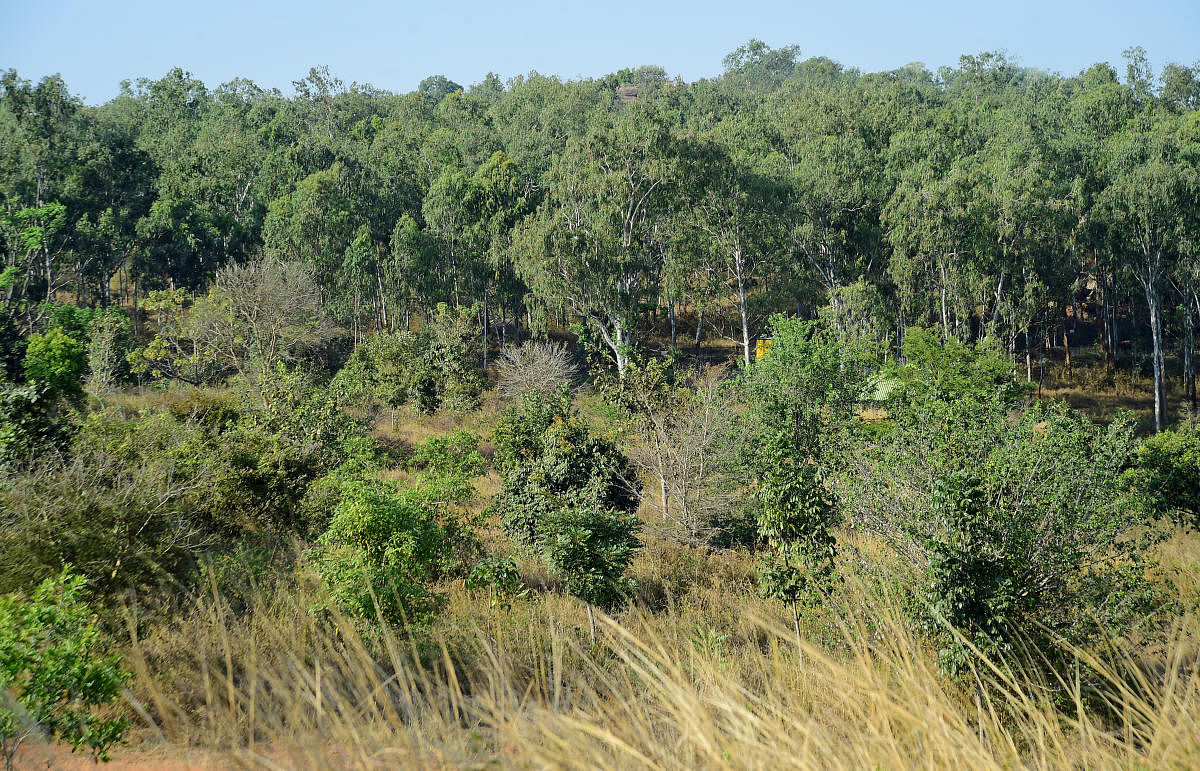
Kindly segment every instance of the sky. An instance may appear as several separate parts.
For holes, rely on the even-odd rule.
[[[690,2],[533,0],[517,3],[446,0],[439,2],[271,2],[211,0],[202,3],[173,0],[0,0],[0,70],[14,68],[27,80],[58,72],[87,103],[101,103],[115,96],[123,79],[158,78],[177,65],[213,87],[238,76],[291,95],[292,82],[305,76],[311,66],[326,65],[345,82],[366,83],[395,92],[410,92],[427,75],[442,74],[465,86],[481,81],[492,70],[505,79],[534,70],[567,78],[601,76],[625,67],[655,64],[688,81],[720,74],[723,56],[755,37],[774,47],[799,45],[802,57],[825,56],[865,71],[888,70],[919,60],[931,68],[956,64],[960,55],[1002,49],[1021,64],[1070,75],[1103,60],[1124,71],[1121,52],[1132,45],[1144,46],[1156,71],[1169,61],[1192,65],[1200,60],[1200,0],[1038,0],[927,2],[832,0]]]

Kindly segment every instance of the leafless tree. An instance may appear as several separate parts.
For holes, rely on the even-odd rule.
[[[500,394],[507,400],[517,400],[528,394],[550,395],[563,387],[570,387],[579,374],[579,369],[563,346],[547,342],[527,341],[518,347],[510,347],[502,353],[496,364],[496,373]]]
[[[639,412],[640,440],[630,451],[630,458],[639,469],[657,481],[660,495],[648,499],[669,534],[689,543],[704,543],[712,536],[715,522],[735,505],[738,487],[731,463],[735,440],[730,405],[722,390],[723,373],[721,368],[707,367],[694,373],[682,388],[673,389],[666,399],[661,394],[631,393]]]

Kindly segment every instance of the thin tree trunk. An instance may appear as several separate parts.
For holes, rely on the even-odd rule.
[[[1156,432],[1162,432],[1165,423],[1167,407],[1162,336],[1162,324],[1159,293],[1153,273],[1142,277],[1142,282],[1149,312],[1152,342],[1152,356],[1154,380],[1154,396],[1155,428]]]
[[[750,343],[745,288],[742,274],[739,269],[737,276],[738,302],[742,331],[743,340],[744,362],[748,368],[751,364]]]

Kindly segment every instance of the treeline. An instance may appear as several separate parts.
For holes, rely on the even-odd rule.
[[[1145,342],[1154,373],[1156,424],[1166,421],[1167,377],[1181,377],[1187,398],[1195,400],[1194,327],[1200,304],[1200,69],[1171,64],[1155,75],[1140,48],[1127,51],[1125,73],[1100,63],[1071,78],[1017,66],[1001,55],[963,56],[958,67],[867,73],[753,40],[725,58],[723,76],[687,84],[652,66],[572,82],[533,73],[503,82],[494,74],[467,88],[435,76],[406,96],[339,81],[323,68],[296,82],[293,98],[240,79],[211,89],[181,70],[123,85],[120,96],[101,106],[83,105],[58,76],[31,83],[8,70],[0,97],[0,181],[6,361],[19,361],[25,334],[44,327],[57,302],[129,308],[135,335],[202,295],[219,268],[261,256],[299,265],[316,278],[321,302],[357,342],[378,330],[406,330],[416,315],[429,320],[443,303],[470,314],[492,350],[557,322],[580,322],[623,372],[632,353],[655,342],[687,349],[720,336],[737,342],[746,361],[769,313],[782,310],[809,318],[828,313],[831,322],[897,348],[907,327],[924,326],[963,342],[992,338],[1030,363],[1047,346],[1097,340],[1110,363],[1122,356],[1124,341]]]

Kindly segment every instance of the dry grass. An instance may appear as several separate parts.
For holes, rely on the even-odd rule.
[[[129,757],[175,757],[180,747],[192,748],[198,765],[277,768],[506,767],[601,768],[1005,768],[1193,768],[1200,764],[1200,676],[1194,667],[1196,618],[1190,614],[1162,653],[1119,667],[1093,660],[1103,687],[1086,693],[1069,679],[1057,688],[979,663],[985,696],[977,703],[973,688],[938,674],[935,654],[905,620],[895,597],[850,578],[836,609],[811,620],[806,641],[799,645],[781,608],[752,594],[749,555],[710,554],[655,542],[640,556],[634,570],[643,586],[634,606],[604,621],[596,645],[589,641],[584,610],[529,561],[521,566],[534,595],[503,612],[460,587],[446,586],[447,605],[436,622],[405,635],[364,629],[343,618],[310,611],[318,591],[306,577],[282,591],[260,591],[248,612],[236,616],[214,590],[196,600],[193,613],[156,626],[145,639],[133,636],[125,655],[136,676],[127,700],[138,728]],[[1180,592],[1197,589],[1197,538],[1181,535],[1167,545],[1166,564],[1187,573]],[[1102,723],[1094,708],[1102,697],[1112,717]]]

